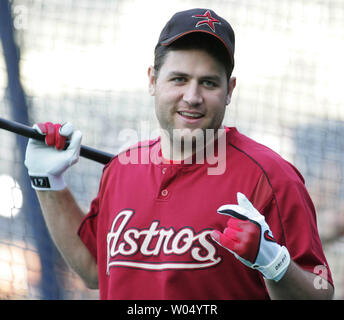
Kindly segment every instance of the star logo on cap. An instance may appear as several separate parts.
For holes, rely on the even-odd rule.
[[[216,23],[221,24],[221,22],[217,19],[211,16],[211,14],[209,10],[207,10],[202,16],[202,14],[191,16],[194,18],[204,18],[204,20],[197,22],[196,27],[198,27],[205,24],[209,26],[213,32],[215,32],[215,28],[214,24]]]

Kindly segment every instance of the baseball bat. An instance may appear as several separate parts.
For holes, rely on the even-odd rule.
[[[21,123],[0,118],[0,128],[26,137],[35,139],[41,141],[45,141],[45,136],[38,133],[37,131],[30,127]],[[114,156],[112,154],[92,148],[87,146],[81,145],[80,152],[80,156],[97,162],[103,164],[107,164]]]

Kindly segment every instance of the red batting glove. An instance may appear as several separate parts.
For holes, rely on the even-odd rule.
[[[230,250],[236,253],[237,255],[253,264],[256,260],[259,250],[259,245],[260,241],[261,231],[260,227],[251,221],[247,220],[241,220],[237,218],[233,217],[229,217],[227,222],[227,226],[222,233],[216,230],[213,231],[217,234],[215,236],[213,233],[214,238],[225,247]]]
[[[217,230],[213,230],[211,235],[214,240],[234,255],[236,258],[249,267],[260,271],[266,279],[271,279],[278,281],[283,277],[290,263],[290,256],[287,248],[278,244],[273,237],[270,229],[263,215],[258,212],[244,194],[237,192],[238,205],[223,205],[218,209],[218,213],[228,216],[227,226],[222,233]]]
[[[66,137],[61,135],[60,132],[61,124],[54,124],[50,122],[46,122],[44,123],[39,123],[35,125],[40,129],[40,133],[45,135],[45,143],[49,146],[55,146],[56,150],[60,150],[64,149],[66,142]]]

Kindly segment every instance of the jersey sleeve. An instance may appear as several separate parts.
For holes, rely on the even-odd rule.
[[[284,173],[280,171],[276,176],[263,174],[256,188],[256,191],[253,197],[258,209],[265,215],[266,220],[270,227],[277,242],[287,247],[293,261],[297,263],[303,269],[316,274],[326,279],[333,285],[331,272],[325,257],[317,227],[316,212],[313,203],[305,186],[303,178],[299,172],[292,165],[287,164],[288,167]],[[262,195],[259,198],[258,194]]]

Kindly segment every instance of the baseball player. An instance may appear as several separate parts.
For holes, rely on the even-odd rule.
[[[47,225],[57,246],[68,263],[81,277],[90,288],[99,288],[101,299],[327,299],[333,297],[333,282],[317,231],[315,210],[304,184],[303,178],[297,169],[273,151],[243,135],[236,128],[223,126],[224,115],[236,85],[236,79],[232,76],[235,43],[233,30],[227,21],[210,9],[193,9],[176,13],[167,23],[160,35],[155,51],[155,61],[148,71],[149,91],[155,100],[155,112],[161,128],[161,135],[157,139],[140,143],[116,156],[104,168],[97,197],[93,200],[85,217],[64,181],[63,173],[78,160],[82,134],[68,123],[62,126],[50,123],[36,124],[35,129],[46,136],[46,144],[29,139],[25,161],[33,186],[36,190]],[[198,154],[208,155],[207,147],[213,145],[213,155],[198,162]],[[121,161],[134,155],[139,158],[137,162]],[[66,139],[71,139],[68,148],[63,151]],[[184,148],[175,148],[177,143]]]

